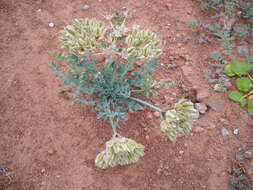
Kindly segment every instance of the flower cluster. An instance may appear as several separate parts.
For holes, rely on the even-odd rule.
[[[138,161],[140,157],[144,156],[144,146],[141,144],[139,144],[133,140],[123,137],[113,137],[112,139],[106,142],[106,149],[102,151],[102,152],[98,154],[95,160],[95,164],[99,167],[101,168],[114,167],[118,165],[125,165],[133,163]]]
[[[129,56],[134,58],[139,59],[151,58],[159,56],[161,54],[161,50],[156,48],[160,42],[157,38],[156,34],[148,30],[142,30],[136,29],[127,37],[126,42],[128,46],[127,51],[127,52]]]
[[[85,51],[94,51],[102,47],[101,39],[102,40],[103,39],[107,29],[106,28],[105,24],[101,22],[94,19],[75,19],[72,24],[65,27],[63,31],[61,31],[60,35],[61,45],[70,49],[71,52],[76,54],[78,53],[82,53]]]
[[[187,133],[189,133],[193,126],[194,121],[199,117],[199,113],[194,107],[192,102],[184,99],[181,99],[177,104],[176,102],[174,109],[170,110],[167,111],[165,115],[165,120],[162,121],[160,125],[161,129],[168,137],[171,141],[175,141],[177,137],[179,137]]]

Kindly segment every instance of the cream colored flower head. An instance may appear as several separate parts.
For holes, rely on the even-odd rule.
[[[89,19],[85,18],[87,19],[75,19],[72,24],[65,27],[63,31],[61,31],[60,36],[61,46],[64,47],[68,47],[71,52],[76,54],[78,53],[82,53],[86,51],[93,52],[102,47],[101,41],[102,41],[106,32],[106,27],[104,23],[96,20],[94,19]]]
[[[193,126],[193,124],[199,116],[199,112],[195,109],[193,103],[190,101],[183,99],[181,99],[177,104],[176,102],[174,109],[170,110],[167,111],[165,115],[165,120],[162,121],[160,125],[161,129],[168,137],[171,141],[176,141],[177,137],[179,137],[190,132]]]
[[[130,139],[123,137],[114,137],[106,143],[106,149],[102,151],[102,152],[98,154],[95,160],[95,163],[98,167],[103,168],[114,167],[118,165],[125,165],[133,163],[138,161],[144,154],[144,146],[131,139]]]
[[[150,59],[159,56],[161,53],[161,49],[158,49],[157,47],[160,43],[160,42],[157,38],[156,34],[151,31],[147,30],[134,29],[132,33],[126,38],[127,50],[127,55],[133,58],[138,59]]]

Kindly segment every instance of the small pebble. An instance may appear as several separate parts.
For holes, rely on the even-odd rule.
[[[150,139],[149,135],[146,135],[145,138],[147,141]]]
[[[216,128],[216,125],[211,123],[211,125],[210,123],[207,127],[208,129],[212,129]]]
[[[159,175],[162,173],[162,169],[160,168],[158,168],[156,172],[158,176]]]
[[[228,136],[229,134],[228,130],[226,128],[222,128],[221,131],[222,135],[224,136]]]
[[[51,28],[52,28],[56,25],[55,24],[51,22],[47,24],[49,25],[48,26]]]
[[[237,50],[238,50],[239,55],[244,57],[248,57],[249,54],[248,47],[247,45],[241,45],[243,46],[238,46]]]
[[[206,104],[202,103],[196,103],[195,106],[198,111],[202,114],[205,114],[207,110],[207,108]]]
[[[199,133],[205,130],[201,127],[197,126],[195,127],[194,127],[193,131],[197,133]]]
[[[185,152],[181,150],[180,152],[179,150],[179,154],[181,154],[181,155]]]
[[[236,128],[233,132],[233,134],[238,135],[239,134],[239,130],[237,129]]]
[[[209,100],[207,104],[214,110],[218,112],[220,112],[224,111],[225,107],[225,101],[221,100]]]
[[[90,6],[86,4],[81,8],[84,10],[86,10],[90,8]]]
[[[171,63],[173,64],[168,64],[167,67],[173,69],[173,68],[177,68],[179,66],[177,64]]]
[[[201,101],[206,98],[210,97],[210,93],[208,89],[200,89],[202,90],[197,90],[197,100],[200,101]]]
[[[148,112],[147,114],[147,118],[151,120],[153,119],[153,116],[151,112]]]
[[[248,174],[251,175],[253,174],[253,168],[249,168],[248,170]]]
[[[159,117],[160,117],[160,112],[156,111],[154,112],[154,116]]]
[[[252,158],[253,157],[253,153],[249,151],[246,152],[242,155],[246,158]]]

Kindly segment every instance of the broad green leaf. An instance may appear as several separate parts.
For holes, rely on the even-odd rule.
[[[239,103],[241,107],[244,107],[246,105],[247,101],[244,97],[243,99],[243,94],[241,94],[241,93],[237,91],[234,91],[232,92],[228,95],[229,99],[233,100],[234,101]]]
[[[251,81],[248,77],[240,77],[242,78],[238,78],[236,81],[236,86],[240,91],[247,92],[251,89],[253,85]]]
[[[232,70],[232,64],[228,64],[225,66],[226,72],[225,74],[230,77],[235,76],[235,74]]]
[[[253,116],[253,99],[250,99],[248,102],[248,109],[249,115]]]
[[[253,69],[253,64],[243,62],[235,61],[234,63],[233,61],[231,68],[234,73],[239,76],[246,75]]]

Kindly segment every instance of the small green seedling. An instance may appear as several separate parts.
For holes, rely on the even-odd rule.
[[[231,64],[226,65],[226,71],[227,69],[226,75],[232,77],[234,76],[237,77],[236,82],[235,80],[236,88],[240,91],[234,91],[230,93],[228,97],[232,100],[240,104],[241,108],[247,105],[248,111],[251,116],[253,116],[253,79],[250,74],[253,69],[253,64],[245,62],[244,62],[235,61]],[[247,94],[242,94],[245,93]]]

